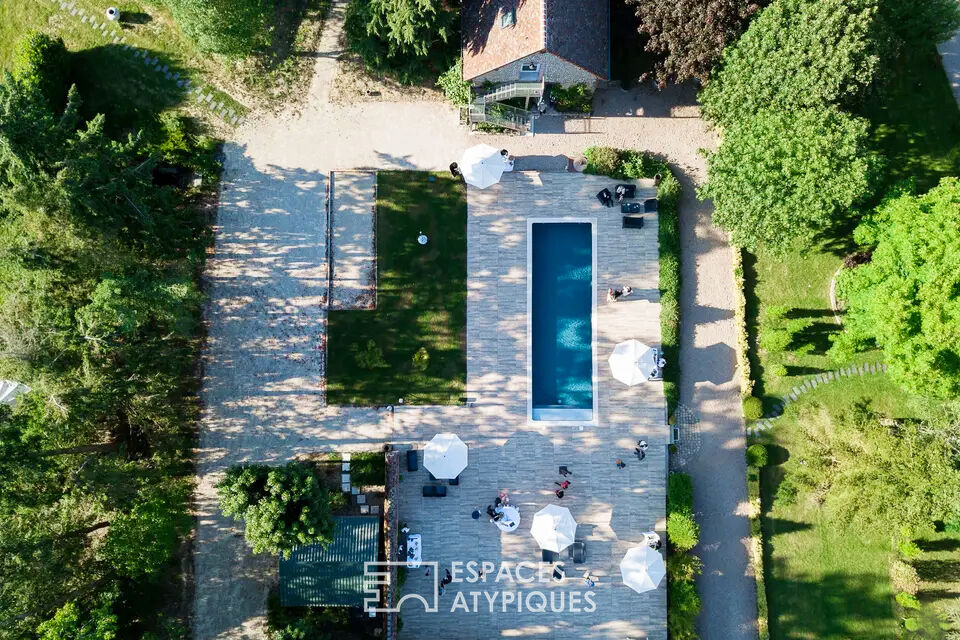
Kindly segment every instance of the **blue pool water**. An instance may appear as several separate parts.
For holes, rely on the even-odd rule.
[[[594,296],[592,278],[592,229],[590,223],[559,223],[546,222],[531,224],[531,336],[532,418],[536,420],[591,420],[593,403],[592,309]]]

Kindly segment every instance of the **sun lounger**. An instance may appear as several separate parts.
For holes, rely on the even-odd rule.
[[[447,487],[442,485],[424,485],[422,489],[422,493],[423,497],[445,497],[447,494]]]
[[[418,460],[418,455],[416,450],[408,450],[406,456],[407,454],[407,462],[408,472],[413,472],[418,471],[419,467]]]
[[[623,216],[622,223],[622,228],[627,229],[641,229],[643,226],[643,218],[642,214],[635,214]]]
[[[575,564],[580,564],[585,562],[585,543],[582,541],[575,541],[568,549],[568,555],[570,559],[572,559]]]

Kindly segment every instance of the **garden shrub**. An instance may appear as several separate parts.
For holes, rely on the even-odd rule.
[[[674,512],[668,514],[666,530],[670,544],[678,551],[683,552],[690,550],[698,544],[700,530],[691,513],[685,512]]]
[[[692,477],[687,474],[674,472],[669,474],[668,478],[667,499],[667,512],[680,511],[692,512],[693,504]]]
[[[370,339],[362,350],[357,344],[352,345],[354,353],[354,357],[358,367],[365,369],[385,368],[389,366],[384,357],[382,348],[380,348],[374,340]]]
[[[757,443],[749,446],[746,451],[747,465],[759,469],[765,467],[768,463],[768,451],[765,445]]]
[[[621,166],[621,155],[619,150],[609,147],[595,147],[588,148],[585,152],[585,156],[587,163],[585,173],[615,177],[619,177]]]
[[[554,103],[554,107],[561,112],[589,113],[592,111],[593,93],[586,85],[581,83],[567,87],[556,85],[550,88],[550,95]]]
[[[12,72],[16,80],[40,91],[53,111],[62,109],[66,101],[70,65],[69,54],[62,39],[37,32],[24,36],[17,44],[12,67]]]
[[[750,396],[743,399],[742,403],[744,416],[748,420],[759,420],[763,415],[763,407],[761,398]]]
[[[787,369],[785,365],[781,363],[774,363],[767,366],[767,371],[772,375],[778,377],[783,377],[787,376]]]
[[[785,329],[771,329],[765,327],[761,329],[759,337],[760,346],[766,351],[772,353],[782,352],[787,349],[793,339],[792,335]]]
[[[470,104],[472,100],[472,88],[471,83],[462,79],[462,57],[458,57],[454,65],[445,72],[440,75],[436,84],[443,90],[445,95],[450,102],[456,106],[466,106]]]
[[[696,577],[702,573],[703,563],[699,557],[686,553],[675,553],[669,555],[666,562],[668,574],[671,580],[686,581],[694,581]]]
[[[674,580],[668,582],[668,630],[671,640],[697,640],[695,623],[701,608],[701,602],[696,590],[695,584],[690,581]]]
[[[412,361],[412,367],[414,371],[423,372],[428,368],[430,360],[429,353],[425,347],[420,347],[413,356]]]
[[[905,609],[920,609],[920,603],[915,595],[905,592],[896,594],[895,599],[898,604]]]
[[[920,579],[917,570],[911,565],[901,560],[894,560],[890,566],[890,573],[891,583],[895,591],[908,593],[914,595],[919,591],[920,583]]]
[[[270,22],[274,6],[273,0],[165,0],[179,26],[201,51],[223,55],[232,58],[241,58],[269,45],[271,40]]]

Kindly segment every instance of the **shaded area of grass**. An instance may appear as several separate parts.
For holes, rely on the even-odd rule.
[[[356,485],[363,486],[375,486],[384,485],[386,481],[385,477],[386,471],[386,461],[384,453],[380,452],[358,452],[351,455],[350,466],[351,482]]]
[[[867,101],[860,113],[874,124],[873,140],[880,153],[887,159],[886,175],[876,196],[881,197],[891,184],[906,178],[916,178],[918,190],[922,192],[934,187],[942,177],[960,175],[960,114],[937,52],[932,49],[919,51],[907,51],[897,60],[893,62],[888,77],[874,98]]]
[[[328,403],[335,404],[380,405],[395,404],[401,396],[407,404],[453,404],[461,400],[466,380],[466,190],[462,183],[442,174],[391,171],[378,173],[376,240],[378,281],[377,308],[373,311],[331,311],[328,328]],[[367,369],[358,357],[372,342],[382,353],[383,365]],[[423,371],[414,362],[414,355],[422,346],[430,356]],[[417,244],[417,236],[422,230],[430,239],[427,246]]]

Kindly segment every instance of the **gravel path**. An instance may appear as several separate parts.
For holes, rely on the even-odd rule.
[[[387,441],[404,438],[387,414],[375,409],[339,409],[324,407],[324,366],[327,281],[325,237],[326,188],[330,171],[341,169],[388,168],[443,170],[469,146],[481,142],[507,148],[529,168],[551,166],[595,143],[646,150],[666,157],[683,175],[688,187],[703,176],[703,160],[696,150],[714,145],[714,136],[698,118],[693,90],[610,92],[599,97],[597,117],[586,119],[544,118],[535,137],[473,136],[459,124],[457,110],[437,102],[330,104],[328,91],[336,73],[339,31],[345,0],[335,0],[328,18],[309,103],[298,112],[249,120],[236,131],[237,140],[227,145],[215,252],[206,269],[210,295],[207,313],[208,333],[202,394],[204,409],[198,454],[198,528],[194,554],[196,583],[194,636],[197,640],[263,638],[266,595],[277,574],[275,559],[253,555],[245,545],[239,528],[218,513],[214,484],[228,465],[242,461],[284,461],[311,451],[372,449]],[[684,216],[707,219],[710,213],[688,193]],[[719,276],[728,277],[729,266],[713,260],[707,256]],[[685,363],[692,371],[713,369],[695,361]]]
[[[712,225],[711,208],[691,201],[696,196],[687,188],[681,208],[683,264],[681,358],[681,402],[696,421],[694,451],[683,458],[683,470],[692,476],[694,488],[694,505],[701,527],[701,542],[694,551],[704,561],[704,573],[697,582],[703,605],[698,627],[702,640],[756,640],[756,585],[748,559],[749,527],[745,478],[745,432],[735,371],[736,326],[733,317],[736,291],[732,273],[732,253],[724,233]]]

